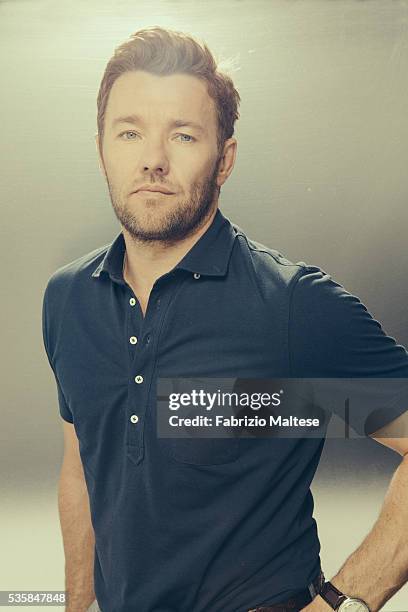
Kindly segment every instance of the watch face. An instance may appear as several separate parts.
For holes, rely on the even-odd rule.
[[[370,612],[368,606],[362,601],[357,599],[349,598],[343,602],[337,610],[337,612]]]

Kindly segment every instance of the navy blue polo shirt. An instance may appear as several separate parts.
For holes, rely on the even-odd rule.
[[[321,454],[324,440],[317,438],[192,440],[159,438],[156,433],[156,382],[158,377],[212,378],[335,377],[351,376],[408,377],[408,353],[381,329],[362,303],[318,267],[288,261],[279,253],[250,239],[218,210],[213,222],[187,254],[171,271],[158,278],[152,289],[144,318],[136,297],[123,278],[124,239],[121,232],[112,244],[96,250],[59,269],[48,282],[43,303],[43,332],[46,351],[56,379],[61,417],[75,426],[89,495],[92,521],[95,532],[94,590],[102,612],[245,612],[250,608],[285,600],[308,585],[320,571],[319,543],[310,488]],[[406,406],[397,404],[383,416],[383,425],[405,411]]]

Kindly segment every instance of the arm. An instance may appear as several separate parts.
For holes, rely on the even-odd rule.
[[[372,612],[377,612],[408,580],[408,439],[407,435],[408,421],[408,411],[387,426],[371,435],[377,441],[401,454],[403,458],[392,478],[379,516],[373,527],[360,546],[348,558],[339,571],[330,581],[339,590],[349,596],[353,596],[364,600]],[[331,610],[330,606],[318,595],[302,612],[326,612]],[[399,433],[400,437],[388,437]]]
[[[64,456],[60,476],[58,492],[58,505],[65,557],[65,586],[68,597],[66,612],[85,612],[95,598],[93,580],[94,558],[94,533],[91,521],[89,505],[89,499],[80,458],[78,441],[73,424],[64,421]]]
[[[300,378],[408,378],[408,354],[406,349],[385,333],[379,322],[375,320],[359,299],[348,292],[325,272],[313,266],[308,266],[299,275],[293,288],[289,323],[289,352],[291,359],[291,375]],[[364,599],[374,612],[378,610],[408,579],[408,538],[406,529],[408,514],[408,457],[404,457],[391,482],[380,514],[371,531],[358,548],[347,560],[332,581],[334,586],[349,596]],[[388,434],[383,428],[370,435],[376,440],[391,447],[403,456],[408,454],[408,430]],[[350,413],[350,426],[361,435],[366,435],[366,414],[357,410]],[[318,595],[303,612],[331,611],[330,606]],[[406,407],[406,400],[398,398],[398,403],[390,404],[389,413],[396,421]]]

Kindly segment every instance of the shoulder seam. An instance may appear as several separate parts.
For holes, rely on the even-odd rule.
[[[292,280],[291,286],[289,290],[289,300],[288,313],[287,336],[288,356],[289,374],[290,378],[292,376],[293,368],[293,363],[291,347],[291,323],[292,317],[293,297],[294,291],[302,274],[311,268],[305,264],[305,267],[300,268]]]
[[[258,248],[249,244],[247,236],[243,232],[236,235],[244,238],[247,245],[250,250],[254,252],[263,253],[270,256],[276,263],[288,267],[297,267],[303,270],[307,270],[310,266],[303,262],[291,262],[288,260],[278,251],[276,252],[283,258],[281,259],[268,250]]]

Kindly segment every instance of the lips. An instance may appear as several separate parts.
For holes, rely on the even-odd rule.
[[[167,195],[171,195],[174,193],[163,187],[159,186],[155,186],[145,185],[146,186],[142,186],[134,192],[132,193],[138,193],[142,191],[145,191],[155,193],[161,193]]]

